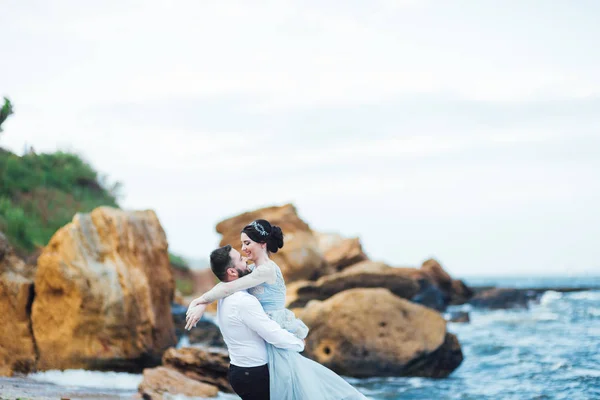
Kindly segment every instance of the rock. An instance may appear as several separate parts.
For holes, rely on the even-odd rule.
[[[230,393],[234,393],[230,385],[227,376],[229,368],[229,360],[228,351],[221,349],[217,349],[195,348],[187,347],[178,349],[172,348],[166,351],[163,357],[163,365],[177,370],[190,378],[216,386],[221,390]]]
[[[409,365],[405,372],[406,375],[426,376],[432,378],[446,378],[461,364],[464,359],[460,345],[456,336],[450,333],[446,333],[443,344],[437,350]]]
[[[428,280],[424,279],[419,281],[420,287],[418,293],[410,300],[414,302],[439,311],[444,311],[447,306],[447,296],[435,285]]]
[[[30,317],[31,302],[33,298],[33,282],[32,277],[34,272],[32,267],[28,266],[19,258],[15,254],[4,235],[0,231],[0,314],[3,318],[0,327],[0,376],[11,376],[15,373],[28,373],[33,370],[36,359],[36,352],[31,328]]]
[[[286,306],[290,308],[303,307],[311,300],[325,300],[342,291],[355,288],[386,288],[399,297],[410,299],[419,291],[418,281],[401,269],[394,268],[380,262],[363,261],[344,270],[321,278],[317,282],[305,281],[296,282],[288,286],[286,301]]]
[[[173,304],[172,307],[173,320],[175,325],[175,330],[178,342],[182,336],[187,335],[190,344],[199,344],[210,347],[224,347],[226,346],[218,326],[211,320],[207,316],[206,312],[191,331],[185,331],[187,306],[184,306]]]
[[[461,323],[469,323],[470,321],[470,317],[468,312],[464,311],[451,311],[446,314],[446,319],[448,322]]]
[[[386,289],[351,289],[339,293],[325,301],[314,301],[309,303],[300,316],[311,330],[306,340],[306,355],[340,374],[357,377],[384,376],[411,376],[436,377],[447,376],[461,363],[456,355],[456,346],[460,349],[458,342],[444,346],[447,337],[446,323],[440,314],[435,311],[396,296]]]
[[[319,247],[319,242],[316,235],[304,221],[300,219],[293,205],[289,204],[282,206],[265,208],[239,215],[220,222],[216,227],[217,232],[223,235],[220,246],[228,244],[239,250],[241,249],[240,240],[240,233],[244,226],[256,219],[266,219],[272,224],[280,227],[284,234],[284,247],[276,253],[271,255],[271,259],[277,263],[281,269],[287,283],[304,279],[313,280],[333,272],[333,270],[326,261]]]
[[[461,280],[453,279],[452,284],[450,296],[450,305],[459,305],[467,303],[474,295],[474,291],[469,287]]]
[[[176,344],[171,309],[174,292],[174,283],[169,262],[167,239],[154,211],[129,212],[101,206],[88,214],[77,214],[71,222],[56,232],[39,258],[35,282],[36,293],[32,311],[33,332],[39,352],[38,370],[76,368],[138,371],[143,367],[157,365],[165,349]]]
[[[174,369],[163,367],[156,368],[148,369],[143,370],[143,380],[139,386],[138,390],[144,399],[155,400],[162,400],[165,393],[176,395],[192,396],[197,397],[216,397],[218,394],[218,387],[194,380],[187,377]]]
[[[437,260],[429,259],[422,264],[421,270],[432,284],[438,287],[444,295],[446,305],[458,305],[466,303],[473,296],[474,292],[463,282],[459,280],[454,280],[441,266]]]
[[[323,254],[328,264],[336,271],[340,271],[347,267],[368,259],[362,248],[359,238],[345,238],[338,234],[316,233],[319,248]]]
[[[202,294],[213,288],[219,281],[218,280],[210,268],[205,269],[192,271],[192,275],[194,288],[194,292],[195,298]]]
[[[493,289],[489,289],[478,293],[471,299],[469,303],[474,306],[483,308],[494,309],[519,308],[527,308],[530,300],[534,300],[539,296],[538,292],[531,290],[510,289],[495,288]]]
[[[189,331],[189,340],[191,344],[200,344],[204,346],[211,347],[226,347],[224,340],[219,327],[212,322],[207,320],[202,319],[197,323],[196,327]]]

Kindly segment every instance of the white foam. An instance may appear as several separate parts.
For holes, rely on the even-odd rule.
[[[571,299],[578,300],[585,300],[600,301],[600,291],[583,291],[585,292],[579,292],[571,293],[567,296]]]
[[[563,297],[562,293],[561,293],[554,291],[546,291],[542,296],[540,300],[540,304],[544,306],[546,306],[552,303],[557,300],[561,299]]]
[[[136,391],[143,378],[142,374],[135,374],[119,372],[107,372],[80,370],[52,370],[48,371],[35,373],[28,375],[28,377],[38,381],[48,382],[63,386],[70,386],[105,389],[132,390]]]

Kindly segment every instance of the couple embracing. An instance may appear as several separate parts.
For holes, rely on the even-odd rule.
[[[217,320],[229,351],[230,359],[229,380],[234,390],[244,400],[363,400],[367,398],[342,378],[322,365],[301,355],[308,330],[306,325],[285,307],[286,286],[280,269],[276,263],[269,259],[269,254],[277,252],[284,244],[282,230],[265,220],[259,219],[244,227],[241,232],[242,249],[246,257],[228,245],[213,251],[210,257],[211,269],[221,282],[212,289],[193,301],[188,308],[186,329],[191,329],[200,319],[208,304],[218,300]],[[247,260],[253,261],[254,265],[247,265]]]

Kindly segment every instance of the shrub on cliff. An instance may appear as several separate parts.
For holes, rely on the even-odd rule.
[[[0,231],[4,232],[20,254],[29,253],[39,246],[44,246],[57,229],[70,222],[76,212],[88,212],[101,205],[118,207],[117,200],[120,183],[109,184],[88,164],[75,154],[60,152],[45,154],[30,153],[20,156],[3,149],[0,153]]]

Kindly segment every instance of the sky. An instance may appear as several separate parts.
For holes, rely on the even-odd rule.
[[[11,0],[3,2],[0,17],[0,95],[10,96],[16,113],[5,123],[0,145],[20,154],[29,145],[39,152],[65,150],[77,152],[100,172],[123,183],[122,207],[130,209],[154,209],[165,229],[172,251],[194,259],[205,258],[220,240],[214,225],[223,219],[259,207],[292,203],[314,230],[360,237],[367,255],[395,266],[417,266],[428,257],[436,257],[452,275],[600,275],[600,26],[598,1],[469,0],[275,1],[203,1],[109,0],[100,2]]]

